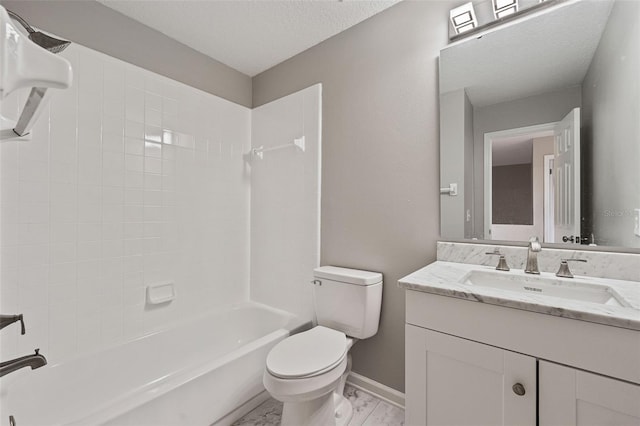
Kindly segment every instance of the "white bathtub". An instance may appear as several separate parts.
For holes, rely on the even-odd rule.
[[[14,415],[18,426],[39,425],[208,425],[221,421],[227,415],[263,391],[262,376],[267,354],[272,347],[296,328],[304,327],[304,323],[295,316],[254,303],[245,303],[211,313],[167,330],[152,334],[113,348],[61,364],[13,373],[22,375],[4,383],[0,393],[2,404],[0,425],[7,424],[8,415]]]

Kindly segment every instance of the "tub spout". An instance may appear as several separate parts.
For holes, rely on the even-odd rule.
[[[32,370],[43,366],[47,364],[47,360],[44,356],[39,354],[39,349],[35,349],[35,354],[21,357],[11,360],[0,363],[0,377],[25,367],[31,367]]]

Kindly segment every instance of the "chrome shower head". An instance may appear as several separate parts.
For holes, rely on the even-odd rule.
[[[15,13],[7,9],[9,16],[18,22],[28,31],[30,40],[47,50],[55,54],[62,52],[62,51],[72,43],[70,41],[62,40],[49,36],[41,32],[35,30],[21,17]]]

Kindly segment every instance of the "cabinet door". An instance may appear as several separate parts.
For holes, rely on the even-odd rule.
[[[407,425],[475,425],[536,425],[536,362],[535,358],[406,324],[406,405],[405,416]],[[512,389],[515,384],[521,384],[525,395],[519,395]]]
[[[539,417],[541,426],[560,426],[583,425],[605,426],[640,425],[640,386],[591,373],[539,360]]]

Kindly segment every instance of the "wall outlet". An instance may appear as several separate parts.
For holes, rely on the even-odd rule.
[[[635,209],[634,220],[634,234],[639,237],[640,237],[640,209]]]

